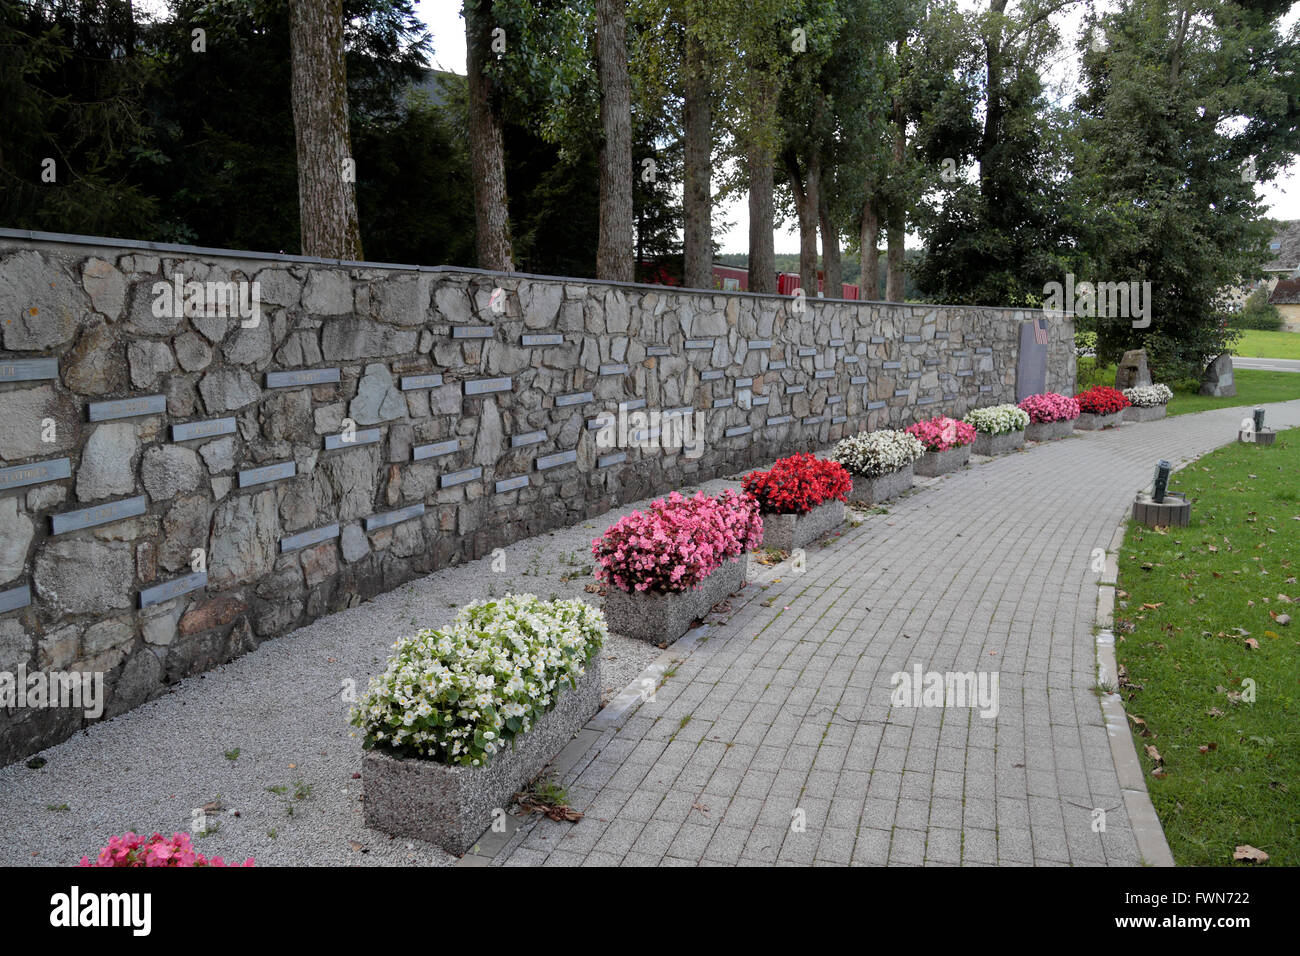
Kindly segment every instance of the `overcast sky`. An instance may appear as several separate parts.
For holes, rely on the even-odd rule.
[[[465,73],[465,39],[460,0],[416,0],[417,13],[428,27],[433,39],[435,65],[441,69],[461,74]],[[1265,200],[1273,217],[1283,219],[1300,219],[1300,165],[1294,162],[1286,174],[1273,183],[1255,187]],[[748,212],[746,198],[742,196],[720,210],[717,218],[733,224],[729,230],[715,237],[724,253],[748,251]],[[780,253],[796,253],[799,245],[797,224],[790,223],[776,233],[776,250]],[[1074,62],[1063,58],[1059,71],[1053,71],[1052,81],[1069,89],[1077,72]],[[1077,9],[1072,16],[1061,20],[1062,36],[1082,18],[1083,10]],[[1293,8],[1287,22],[1300,13]]]

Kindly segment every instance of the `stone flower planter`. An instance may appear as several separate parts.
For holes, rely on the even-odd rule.
[[[1123,409],[1123,421],[1130,422],[1148,422],[1165,418],[1167,414],[1167,404],[1143,407],[1131,406]]]
[[[1012,452],[1023,447],[1026,440],[1026,434],[1024,430],[1005,433],[995,435],[981,432],[977,432],[975,441],[972,446],[974,454],[990,457],[994,457]]]
[[[927,477],[936,477],[957,470],[969,462],[972,449],[972,445],[968,444],[961,446],[957,446],[941,452],[937,451],[927,451],[914,465],[915,474]]]
[[[1053,422],[1043,423],[1032,422],[1026,427],[1025,436],[1028,441],[1043,442],[1055,440],[1067,437],[1073,432],[1076,420],[1070,419]]]
[[[1074,426],[1081,430],[1099,430],[1119,425],[1123,421],[1125,409],[1107,415],[1101,415],[1090,413],[1081,413]]]
[[[912,488],[914,473],[913,463],[902,468],[871,479],[860,475],[852,475],[853,487],[849,494],[849,501],[869,505],[876,504],[894,497]]]
[[[515,747],[502,750],[481,767],[469,767],[395,756],[376,748],[364,752],[362,768],[365,826],[396,836],[416,838],[435,844],[458,856],[467,852],[490,826],[494,809],[509,807],[514,793],[533,780],[600,708],[601,677],[598,657],[592,660],[576,688],[565,685],[553,709],[541,717],[529,732],[515,738]]]
[[[745,584],[748,555],[743,555],[726,562],[705,579],[699,588],[683,592],[642,592],[630,593],[608,585],[606,589],[604,613],[608,630],[658,645],[674,642],[688,631],[693,622],[708,613],[709,609],[740,589]]]
[[[815,507],[805,514],[763,514],[763,546],[790,552],[820,538],[843,524],[845,516],[845,503],[838,500],[830,500]]]

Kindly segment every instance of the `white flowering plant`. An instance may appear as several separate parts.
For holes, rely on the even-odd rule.
[[[1031,418],[1028,413],[1014,404],[1002,404],[970,410],[963,419],[974,428],[977,432],[990,435],[1001,435],[1026,430]]]
[[[1151,385],[1130,387],[1123,389],[1123,394],[1134,407],[1153,407],[1166,404],[1173,398],[1172,390],[1165,384],[1157,383]]]
[[[925,447],[920,440],[907,432],[887,429],[857,434],[839,441],[831,452],[830,459],[838,462],[852,474],[869,478],[877,477],[903,468],[921,458],[925,451]]]
[[[426,629],[396,642],[386,671],[373,679],[351,714],[351,723],[364,731],[363,746],[449,764],[480,766],[530,728],[553,706],[567,683],[574,688],[607,636],[603,612],[579,600],[543,601],[530,593],[471,603],[460,610],[451,625],[443,629]]]

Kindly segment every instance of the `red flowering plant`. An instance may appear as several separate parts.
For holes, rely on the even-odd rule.
[[[920,441],[928,451],[940,452],[973,443],[976,437],[976,432],[973,426],[963,421],[944,416],[938,416],[929,420],[918,422],[905,430]]]
[[[1076,396],[1081,412],[1097,415],[1108,415],[1116,413],[1128,407],[1133,403],[1120,391],[1114,388],[1105,386],[1095,386]]]
[[[100,850],[94,863],[83,856],[79,866],[86,867],[224,867],[229,866],[222,857],[207,858],[193,849],[189,834],[181,832],[176,833],[169,839],[156,832],[147,839],[142,835],[129,831],[123,835],[110,837],[108,845]],[[241,864],[228,864],[232,866],[252,867],[255,863],[251,857]]]
[[[651,504],[649,510],[635,512],[620,519],[591,544],[596,563],[596,577],[604,583],[628,592],[682,592],[695,588],[726,560],[739,556],[761,544],[762,526],[757,500],[728,490],[714,499],[701,492],[689,499],[676,492]]]
[[[756,471],[743,476],[742,483],[743,491],[757,500],[762,514],[805,514],[817,506],[834,499],[845,501],[852,486],[852,478],[842,465],[837,462],[818,458],[809,452],[777,460],[769,471]]]

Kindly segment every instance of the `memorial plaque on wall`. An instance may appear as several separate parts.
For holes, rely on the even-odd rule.
[[[20,585],[20,586],[0,591],[0,614],[10,611],[29,606],[31,602],[30,585]]]
[[[690,350],[694,350],[713,349],[715,340],[711,339],[688,339],[685,343],[685,349]]]
[[[409,376],[402,376],[401,381],[401,390],[422,390],[441,386],[443,382],[443,375],[436,373]]]
[[[339,537],[340,533],[340,527],[336,522],[324,527],[303,532],[285,537],[280,540],[280,549],[282,553],[300,549]]]
[[[498,494],[527,487],[529,483],[529,478],[526,474],[499,480],[495,482],[495,492]]]
[[[536,431],[512,436],[510,444],[512,448],[523,447],[544,442],[547,438],[547,432],[540,430]]]
[[[512,379],[507,377],[472,380],[464,382],[464,395],[471,396],[498,392],[509,391],[512,387]]]
[[[476,467],[456,472],[442,475],[440,478],[440,487],[445,488],[452,487],[470,482],[478,479],[482,477],[482,467]]]
[[[41,359],[8,359],[0,360],[0,382],[28,381],[54,379],[58,378],[58,360],[54,358],[43,358]]]
[[[148,415],[166,413],[166,397],[160,394],[119,400],[91,403],[88,407],[88,418],[90,422],[96,422]]]
[[[179,578],[139,591],[139,604],[141,608],[146,608],[203,588],[207,582],[207,572],[194,572]]]
[[[588,403],[592,401],[594,397],[592,392],[589,391],[556,396],[555,403],[555,407],[566,407]]]
[[[50,515],[51,533],[57,535],[73,531],[96,526],[144,514],[146,510],[146,497],[142,495],[119,501],[106,503],[75,511]]]
[[[665,345],[651,345],[646,348],[646,353],[647,357],[657,357],[672,355],[672,347]]]
[[[71,477],[70,459],[63,458],[34,462],[29,464],[8,467],[0,469],[0,491],[18,487]]]
[[[597,468],[604,468],[623,463],[627,461],[627,455],[623,452],[617,452],[609,455],[603,456],[597,459]]]
[[[564,335],[557,333],[545,333],[541,334],[524,334],[521,338],[521,345],[525,347],[537,347],[562,345],[564,342]]]
[[[365,520],[365,530],[369,532],[394,525],[423,515],[425,511],[425,506],[422,502],[399,509],[384,513],[367,516]]]
[[[378,428],[353,431],[350,439],[346,438],[349,433],[343,433],[326,436],[324,446],[326,450],[355,447],[379,442],[382,434]]]
[[[444,441],[412,447],[412,459],[418,461],[453,453],[459,450],[460,446],[459,439],[452,439]]]
[[[769,370],[783,370],[787,368],[787,362],[784,360],[776,360],[770,362],[768,366]]]
[[[179,442],[235,433],[236,429],[236,419],[232,417],[171,425],[172,441]]]
[[[536,458],[536,468],[540,471],[562,466],[568,464],[577,462],[577,454],[576,450],[570,450]]]
[[[599,366],[598,374],[601,376],[610,376],[626,374],[629,370],[628,364],[607,364]]]
[[[453,339],[483,339],[492,338],[494,334],[494,326],[455,326],[452,330],[452,335]]]
[[[244,488],[267,483],[286,478],[293,477],[296,473],[296,462],[289,461],[241,471],[238,475],[238,487]]]
[[[274,372],[267,372],[265,382],[267,388],[284,388],[311,385],[336,383],[340,381],[340,372],[338,368],[317,369]]]
[[[1021,401],[1031,395],[1046,392],[1049,337],[1046,319],[1037,318],[1020,323],[1016,376],[1016,401]],[[984,354],[984,349],[977,349],[977,354]]]

